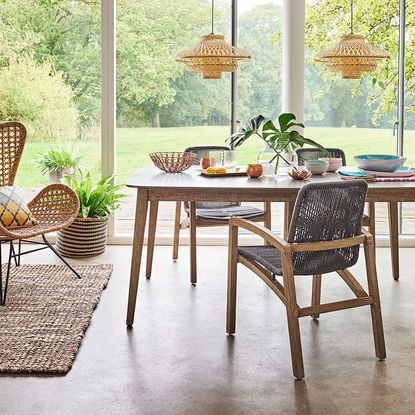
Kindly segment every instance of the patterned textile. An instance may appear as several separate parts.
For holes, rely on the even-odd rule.
[[[15,187],[11,186],[4,187],[0,187],[0,222],[4,227],[8,228],[29,227],[37,224],[36,220],[23,200],[17,193]]]

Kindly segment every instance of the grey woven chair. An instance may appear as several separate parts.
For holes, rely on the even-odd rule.
[[[279,237],[260,225],[249,221],[236,218],[230,220],[227,321],[227,334],[235,334],[236,306],[237,265],[240,263],[246,266],[262,279],[282,301],[286,307],[293,371],[295,378],[300,379],[304,377],[304,372],[299,323],[299,317],[310,316],[317,319],[321,313],[369,305],[371,310],[376,356],[382,361],[386,356],[376,270],[374,241],[372,235],[362,228],[362,219],[367,189],[367,184],[361,180],[335,183],[315,183],[306,185],[300,190],[295,205],[287,241]],[[322,274],[337,272],[354,293],[357,298],[324,304],[320,303],[321,282]],[[301,307],[297,304],[294,275],[313,275],[311,306]],[[359,247],[364,244],[368,285],[368,294],[347,268],[356,264],[359,256]],[[238,228],[246,229],[265,239],[271,245],[243,247],[238,246]],[[282,275],[282,283],[277,279]]]
[[[397,205],[395,201],[388,204],[389,212],[390,243],[393,278],[399,280],[399,245],[398,224]],[[375,219],[376,211],[374,202],[368,202],[368,209],[369,215],[364,214],[363,221],[363,226],[367,226],[375,241],[376,238],[376,223]],[[323,154],[321,150],[313,148],[303,148],[297,150],[298,161],[300,165],[304,165],[306,160],[316,159],[323,156]],[[345,154],[343,150],[336,148],[327,148],[330,157],[341,158],[343,166],[347,165]]]
[[[177,260],[179,246],[180,230],[190,228],[190,263],[190,279],[192,284],[197,283],[196,256],[196,228],[200,227],[227,226],[231,217],[238,217],[248,219],[258,222],[264,222],[266,227],[270,229],[271,225],[271,206],[269,202],[265,203],[264,210],[249,206],[243,206],[238,202],[197,202],[193,204],[185,201],[184,208],[187,216],[182,222],[181,217],[181,202],[177,202],[176,209],[173,248],[173,260]],[[189,147],[184,151],[198,154],[193,164],[199,165],[201,158],[208,157],[210,151],[221,150],[229,150],[229,147],[221,146],[199,146],[195,147]],[[194,205],[194,217],[192,221],[192,205]]]

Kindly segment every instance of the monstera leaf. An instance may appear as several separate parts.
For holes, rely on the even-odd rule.
[[[266,119],[263,115],[258,115],[248,120],[248,122],[241,127],[238,132],[231,135],[228,140],[230,145],[234,147],[237,147],[243,144],[247,139],[253,135],[258,134],[258,130]]]
[[[293,151],[296,148],[308,145],[320,149],[324,155],[328,155],[327,150],[322,146],[313,140],[303,137],[297,130],[290,130],[294,127],[306,128],[303,123],[296,122],[296,116],[291,113],[283,113],[278,118],[279,129],[273,121],[261,115],[250,118],[247,123],[240,128],[238,132],[230,136],[228,140],[231,146],[236,147],[240,146],[250,137],[254,135],[258,136],[271,148],[275,151],[276,157],[284,157],[280,154],[287,150]]]

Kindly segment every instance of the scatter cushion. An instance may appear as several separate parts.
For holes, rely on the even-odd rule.
[[[16,187],[7,186],[5,187],[0,187],[0,222],[4,227],[8,228],[29,227],[37,224],[36,220],[25,203],[20,195],[18,195]]]

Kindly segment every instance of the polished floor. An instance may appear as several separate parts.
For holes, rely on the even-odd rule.
[[[198,251],[199,284],[193,288],[188,282],[188,251],[183,247],[179,262],[171,263],[169,247],[156,247],[153,280],[140,280],[135,327],[129,331],[125,326],[125,319],[130,253],[130,247],[110,247],[105,254],[88,262],[113,263],[115,267],[113,276],[95,312],[71,371],[65,376],[0,376],[0,415],[47,414],[116,414],[201,414],[223,415],[232,414],[308,414],[325,415],[415,414],[415,249],[401,249],[402,272],[400,282],[393,281],[389,274],[389,250],[378,249],[378,266],[388,359],[379,363],[374,355],[369,308],[363,308],[322,315],[319,324],[306,317],[301,323],[306,379],[297,382],[292,375],[284,307],[263,283],[241,267],[238,296],[237,332],[235,337],[226,337],[225,328],[226,247],[200,247]],[[348,290],[334,274],[323,278],[323,302],[351,296]],[[308,304],[312,279],[300,276],[297,280],[300,304]],[[57,262],[49,252],[24,258],[33,262]],[[355,270],[359,277],[363,277],[364,262],[360,261]]]

